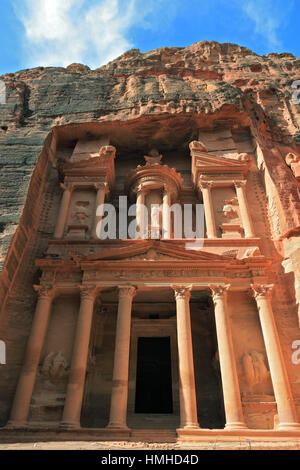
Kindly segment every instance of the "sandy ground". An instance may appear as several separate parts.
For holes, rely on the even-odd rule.
[[[194,444],[172,443],[153,443],[141,442],[119,441],[114,442],[110,441],[92,442],[94,441],[66,441],[62,442],[50,441],[45,442],[17,443],[0,443],[0,450],[73,450],[141,450],[215,450],[265,450],[269,449],[274,450],[300,450],[300,443],[291,441],[281,442],[251,442],[240,441],[234,442],[206,442]]]

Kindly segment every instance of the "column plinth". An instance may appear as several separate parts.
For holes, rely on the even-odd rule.
[[[207,236],[207,238],[215,238],[217,237],[217,233],[215,220],[213,204],[211,190],[211,182],[201,181],[200,184],[203,200],[205,216]]]
[[[129,361],[130,337],[132,300],[136,292],[136,288],[132,286],[119,286],[119,299],[116,332],[115,348],[112,393],[111,398],[110,415],[108,428],[122,429],[124,430],[128,429],[126,420],[127,416],[128,381]]]
[[[199,429],[197,414],[196,392],[195,387],[194,367],[191,330],[190,311],[189,303],[190,295],[190,288],[179,286],[172,286],[175,294],[176,304],[177,332],[179,369],[180,391],[180,427],[183,429]]]
[[[300,429],[289,381],[280,344],[279,336],[275,322],[271,302],[271,296],[273,285],[258,285],[256,284],[251,286],[257,304],[262,331],[268,360],[275,398],[276,399],[279,421],[278,429],[283,430]]]
[[[233,346],[229,315],[228,316],[226,301],[226,293],[229,286],[219,285],[210,285],[215,309],[215,318],[219,357],[223,392],[225,413],[226,417],[226,423],[225,428],[229,430],[232,429],[246,429],[243,416],[236,364],[235,356]]]
[[[89,344],[95,298],[97,290],[94,286],[90,287],[80,286],[80,291],[81,299],[73,347],[72,357],[65,402],[62,420],[60,426],[64,428],[76,428],[80,427],[80,418],[85,380],[87,364]]]
[[[64,190],[60,206],[57,222],[54,234],[54,238],[62,238],[64,231],[67,219],[68,212],[70,204],[73,187],[62,184],[61,185],[61,186]]]
[[[246,181],[242,181],[238,182],[235,182],[235,186],[239,205],[241,217],[245,235],[246,238],[251,238],[255,236],[251,219],[247,200],[245,192],[246,185]]]
[[[22,427],[27,425],[28,414],[36,377],[37,370],[46,333],[49,319],[54,291],[53,286],[34,286],[38,293],[38,299],[31,329],[27,345],[23,366],[20,375],[9,420],[7,426],[16,427]]]

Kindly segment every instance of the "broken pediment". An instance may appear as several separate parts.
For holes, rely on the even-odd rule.
[[[246,153],[237,154],[237,158],[232,158],[215,155],[206,151],[203,147],[192,145],[190,145],[192,161],[192,173],[194,182],[196,182],[199,176],[207,174],[211,175],[214,174],[220,174],[229,173],[246,176],[251,163],[251,157]]]

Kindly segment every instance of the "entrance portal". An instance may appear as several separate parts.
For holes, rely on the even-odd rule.
[[[171,357],[170,337],[138,337],[137,365],[136,386],[135,409],[135,413],[152,413],[150,414],[161,413],[166,414],[173,413],[172,392]]]

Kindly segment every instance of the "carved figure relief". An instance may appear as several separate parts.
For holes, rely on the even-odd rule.
[[[270,373],[265,363],[264,353],[259,352],[255,351],[251,351],[251,352],[244,355],[242,359],[243,368],[246,380],[248,385],[252,387],[252,386],[263,383],[270,377]]]
[[[68,373],[68,363],[62,352],[50,352],[45,358],[41,370],[41,374],[46,378],[52,380],[60,379],[66,377]]]
[[[86,224],[91,215],[91,213],[88,207],[90,205],[89,201],[77,201],[75,204],[75,208],[71,214],[71,218],[74,223],[79,224]]]

